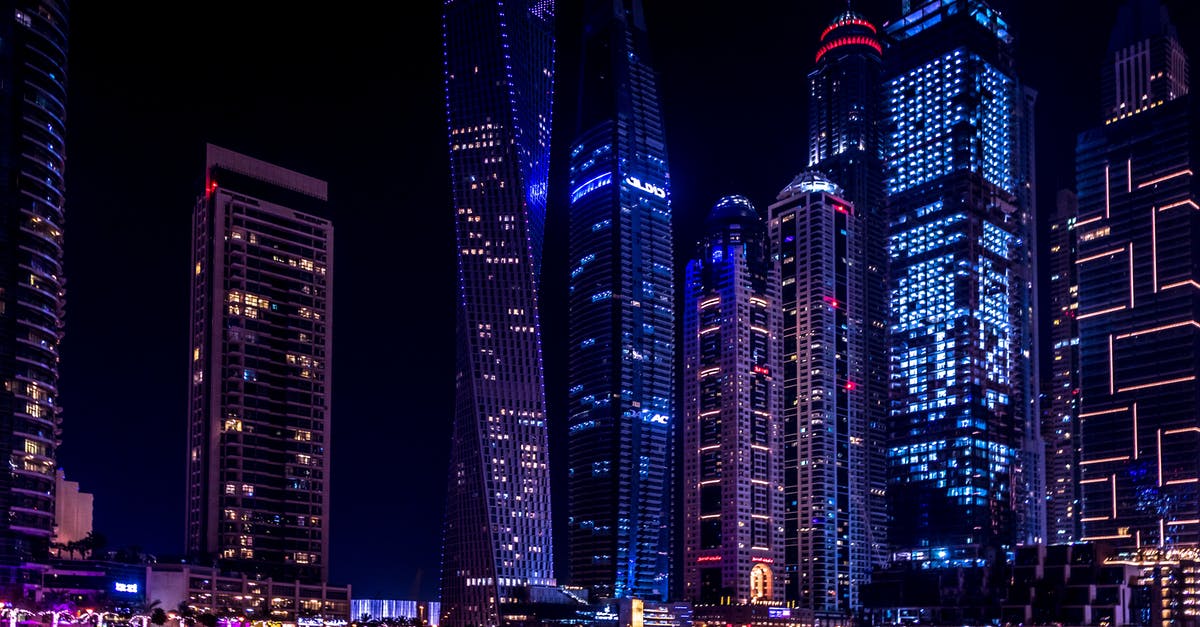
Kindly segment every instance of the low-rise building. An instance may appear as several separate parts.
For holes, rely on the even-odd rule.
[[[186,564],[154,564],[146,567],[146,597],[159,601],[161,607],[173,609],[185,605],[197,614],[210,613],[219,616],[244,616],[254,620],[265,620],[279,623],[284,627],[311,627],[315,625],[345,625],[350,619],[351,587],[295,581],[276,581],[270,578],[258,579],[245,574],[221,572],[216,568]]]

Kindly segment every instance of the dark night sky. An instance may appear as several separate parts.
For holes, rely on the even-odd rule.
[[[328,180],[336,227],[331,578],[354,585],[354,597],[431,598],[436,595],[444,478],[453,405],[454,255],[441,75],[440,2],[396,3],[388,16],[356,4],[354,9],[221,1],[144,14],[93,1],[73,6],[71,42],[67,249],[68,315],[62,362],[63,443],[59,458],[69,477],[96,495],[95,526],[116,546],[136,545],[161,556],[182,552],[191,209],[201,182],[206,140]],[[801,2],[683,3],[646,0],[651,39],[656,48],[672,175],[680,261],[691,249],[697,222],[719,195],[742,192],[763,208],[805,163],[806,83],[820,29],[845,5],[837,0]],[[1071,184],[1074,134],[1097,119],[1099,68],[1118,1],[997,1],[1017,35],[1019,72],[1038,91],[1038,181],[1042,215],[1048,215],[1056,188]],[[547,257],[542,313],[551,416],[560,417],[562,352],[564,263]],[[571,140],[574,66],[559,66],[557,153]],[[1200,20],[1183,0],[1166,2],[1194,60]],[[577,17],[564,0],[559,24],[561,60],[572,59]],[[875,0],[854,5],[877,22],[895,18],[899,2]],[[561,252],[562,217],[552,213],[546,254]]]

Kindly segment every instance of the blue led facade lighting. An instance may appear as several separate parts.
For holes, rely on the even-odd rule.
[[[448,133],[459,271],[456,399],[444,531],[441,596],[443,625],[450,627],[492,627],[500,623],[502,607],[523,597],[523,588],[554,585],[546,418],[537,295],[545,214],[553,85],[553,1],[452,0],[446,2],[443,19]]]
[[[937,0],[926,3],[887,28],[896,45],[889,47],[884,82],[887,129],[883,149],[889,205],[891,413],[888,457],[893,559],[914,561],[924,568],[984,565],[1018,544],[1045,540],[1042,445],[1032,389],[1036,356],[1032,348],[1032,156],[1031,93],[1020,86],[1012,70],[1010,39],[1001,17],[979,0]]]
[[[600,1],[584,2],[586,20],[580,89],[580,123],[570,160],[569,252],[570,262],[569,331],[568,540],[571,585],[586,586],[602,597],[669,600],[673,527],[673,462],[676,424],[674,401],[675,323],[670,182],[654,72],[648,63],[649,46],[640,0],[622,3]]]
[[[1017,94],[1014,88],[1014,81],[980,56],[963,47],[947,52],[889,80],[885,85],[887,106],[892,129],[887,138],[887,157],[890,175],[887,180],[887,194],[894,195],[949,175],[956,170],[967,170],[981,174],[986,181],[1010,194],[1015,192],[1012,139],[1009,127]]]

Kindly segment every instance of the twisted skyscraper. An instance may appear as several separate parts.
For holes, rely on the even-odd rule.
[[[654,75],[647,63],[648,45],[641,0],[597,0],[587,3],[578,135],[571,149],[570,239],[569,512],[571,583],[614,597],[667,598],[672,512],[674,405],[674,290],[669,173]]]
[[[444,624],[450,627],[498,625],[502,605],[517,600],[523,587],[553,584],[550,493],[544,389],[537,303],[537,289],[545,215],[553,89],[554,1],[448,0],[443,16],[448,135],[458,260],[456,403],[445,518],[441,593]]]

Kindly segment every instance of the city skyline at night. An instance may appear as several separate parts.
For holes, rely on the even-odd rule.
[[[442,7],[414,7],[410,19],[390,30],[373,20],[293,11],[283,28],[265,28],[280,12],[242,7],[234,21],[218,19],[236,7],[218,2],[210,11],[169,18],[146,33],[79,2],[71,14],[71,173],[66,184],[65,270],[53,274],[70,277],[55,411],[62,415],[61,449],[51,456],[96,499],[96,526],[114,547],[134,545],[164,557],[182,555],[188,426],[180,417],[190,401],[190,215],[208,141],[329,181],[329,208],[337,228],[337,296],[327,304],[339,323],[329,351],[339,353],[329,398],[330,430],[328,526],[322,527],[329,581],[354,583],[356,596],[434,598],[439,586],[443,509],[455,407],[456,337],[463,335],[450,312],[459,298],[461,250],[488,248],[455,242],[456,227],[468,227],[457,209],[476,209],[512,190],[486,189],[486,202],[451,200],[449,147],[507,140],[480,136],[456,143],[445,131],[499,122],[446,124],[445,72],[474,74],[475,62],[450,70],[442,51]],[[669,184],[633,174],[643,186],[627,190],[655,204],[669,196],[671,221],[666,264],[678,280],[714,199],[738,191],[764,209],[809,160],[812,87],[805,78],[820,53],[822,31],[846,9],[844,2],[680,14],[662,2],[647,2],[643,12],[659,117],[671,159]],[[555,51],[564,62],[531,80],[539,88],[513,91],[515,100],[543,98],[552,79],[556,113],[517,121],[551,137],[540,160],[516,148],[510,166],[547,165],[502,179],[523,190],[529,234],[512,272],[527,274],[539,308],[495,304],[524,312],[518,326],[536,329],[522,352],[545,376],[544,398],[516,411],[542,412],[544,480],[547,547],[544,578],[570,584],[567,427],[571,398],[569,311],[574,263],[570,258],[570,168],[580,104],[575,89],[586,18],[582,8],[558,4]],[[1014,76],[1037,91],[1037,189],[1043,234],[1057,189],[1074,187],[1075,133],[1105,123],[1098,107],[1109,34],[1118,15],[1117,0],[1044,6],[996,0],[1013,35]],[[882,31],[901,16],[896,1],[856,1],[854,9]],[[1038,363],[1053,360],[1047,333],[1038,344],[1009,347],[1031,356],[1021,403],[1030,401]],[[1170,0],[1183,48],[1190,50],[1198,19]],[[233,47],[210,45],[214,28],[243,43]],[[1067,22],[1079,40],[1070,44],[1052,35]],[[494,248],[508,233],[475,231]],[[154,503],[154,515],[129,517],[145,500]],[[1009,305],[1028,312],[1035,303],[1014,298]],[[1051,247],[1030,231],[1026,246]],[[662,406],[682,414],[681,396]],[[514,84],[530,78],[514,64]],[[1053,313],[1045,308],[1036,322],[1046,326]],[[1021,439],[1039,418],[1029,415]]]

